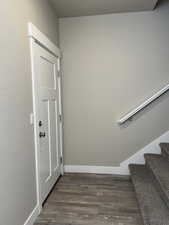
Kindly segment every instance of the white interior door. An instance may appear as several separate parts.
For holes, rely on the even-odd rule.
[[[36,43],[34,43],[34,70],[35,84],[34,86],[36,90],[35,93],[36,102],[35,100],[36,119],[36,130],[37,134],[36,137],[38,144],[39,169],[40,179],[39,177],[40,189],[41,203],[44,201],[50,192],[53,186],[56,182],[61,173],[61,165],[60,136],[59,105],[58,66],[58,58]]]

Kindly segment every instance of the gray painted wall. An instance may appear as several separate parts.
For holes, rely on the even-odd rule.
[[[73,18],[66,18],[60,19],[60,42],[63,53],[63,83],[64,121],[64,141],[65,163],[68,165],[88,165],[115,166],[133,154],[169,129],[169,94],[165,95],[137,116],[132,122],[120,127],[116,123],[119,117],[153,94],[169,82],[169,4],[165,3],[152,12],[131,13],[97,16]]]
[[[9,225],[23,225],[25,221],[36,205],[35,166],[35,162],[33,136],[33,129],[29,122],[29,115],[32,111],[32,94],[31,77],[30,64],[29,43],[27,35],[27,22],[30,21],[36,25],[43,32],[48,35],[51,40],[56,43],[57,32],[56,17],[54,12],[47,0],[13,0],[15,1],[7,0],[1,2],[0,13],[1,17],[0,24],[1,29],[0,42],[0,56],[1,60],[0,73],[0,135],[1,138],[0,143],[0,197],[1,201],[0,212],[0,224]]]

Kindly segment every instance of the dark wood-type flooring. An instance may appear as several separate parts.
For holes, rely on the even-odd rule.
[[[53,191],[46,202],[42,211],[35,224],[36,225],[143,225],[136,199],[132,184],[128,177],[122,176],[101,175],[91,174],[65,174],[59,181],[55,187]]]

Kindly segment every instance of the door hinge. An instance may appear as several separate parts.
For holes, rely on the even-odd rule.
[[[59,117],[59,121],[62,122],[62,115],[60,113]]]
[[[63,164],[63,157],[61,155],[60,159],[60,163]]]
[[[60,63],[60,58],[57,58],[57,68],[59,73],[60,71],[60,66],[61,68]]]

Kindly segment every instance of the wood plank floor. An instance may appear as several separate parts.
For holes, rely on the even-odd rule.
[[[87,174],[65,174],[59,181],[52,192],[44,206],[43,210],[36,222],[35,225],[143,225],[132,184],[128,177],[118,176],[105,175]]]

